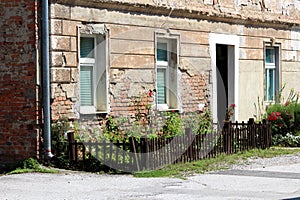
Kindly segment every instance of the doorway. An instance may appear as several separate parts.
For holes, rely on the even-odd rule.
[[[216,47],[216,68],[217,68],[216,72],[217,78],[216,76],[217,92],[217,108],[218,112],[217,114],[218,120],[219,122],[224,120],[225,119],[226,109],[228,105],[228,50],[227,45],[223,45],[217,44]]]
[[[216,44],[216,74],[217,96],[216,94],[217,102],[217,117],[219,122],[220,122],[224,121],[226,113],[226,111],[229,105],[234,103],[234,68],[234,46],[232,45]],[[234,116],[232,116],[233,121],[234,120]]]
[[[234,111],[233,120],[238,120],[238,108],[239,74],[239,43],[240,41],[239,36],[235,35],[214,33],[210,33],[209,37],[209,41],[211,58],[211,67],[212,71],[211,76],[212,100],[211,98],[212,103],[211,106],[213,118],[213,124],[220,124],[224,121],[227,109],[229,105],[234,104],[236,107]]]

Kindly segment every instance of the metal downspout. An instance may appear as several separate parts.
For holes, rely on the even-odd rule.
[[[45,157],[46,159],[50,159],[54,156],[51,152],[51,139],[50,118],[50,80],[49,59],[49,12],[48,14],[49,9],[48,0],[42,0],[42,53],[43,83],[43,99],[44,121],[44,129],[43,127],[44,135],[44,141]]]

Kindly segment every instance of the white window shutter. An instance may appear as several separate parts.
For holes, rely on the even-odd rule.
[[[93,66],[80,66],[80,98],[81,106],[92,106],[93,104]]]
[[[160,69],[157,69],[157,98],[158,104],[164,104],[168,103],[166,101],[166,69],[162,68],[158,68]]]

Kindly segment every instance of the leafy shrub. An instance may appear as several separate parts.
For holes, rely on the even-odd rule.
[[[40,168],[40,164],[39,163],[36,159],[32,158],[29,158],[23,161],[23,168],[26,169],[38,169]]]
[[[15,168],[11,170],[10,170],[8,174],[14,174],[27,173],[32,172],[49,173],[56,173],[59,171],[52,169],[46,168],[39,163],[36,159],[32,158],[27,158],[29,159],[26,159]]]
[[[292,90],[285,104],[276,103],[271,105],[267,108],[267,119],[271,122],[271,126],[273,138],[272,139],[274,145],[285,146],[295,147],[296,146],[300,146],[300,135],[299,137],[300,129],[300,105],[298,102],[298,95]]]
[[[68,146],[68,142],[66,141],[65,134],[69,129],[70,131],[70,124],[68,120],[69,119],[63,118],[51,125],[51,136],[52,142],[51,140],[52,148],[53,152],[55,156],[55,159],[53,163],[55,167],[68,169],[70,166],[70,162],[68,158],[67,151]]]
[[[289,132],[291,132],[293,128],[293,121],[294,107],[290,105],[286,104],[287,105],[277,104],[273,104],[275,105],[270,105],[267,109],[267,120],[271,122],[272,136],[273,134],[273,136],[278,134],[284,136]]]
[[[163,136],[168,137],[166,138],[171,137],[182,134],[183,133],[181,125],[181,119],[179,115],[179,114],[174,111],[170,111],[172,112],[167,112],[166,116],[162,130],[163,130]]]
[[[300,136],[298,135],[294,135],[290,133],[288,133],[284,136],[278,134],[274,136],[273,136],[272,140],[273,144],[274,145],[289,147],[299,147],[300,145]]]
[[[110,116],[107,120],[106,125],[104,129],[104,137],[110,140],[111,141],[122,141],[126,139],[126,135],[124,135],[120,128],[120,126],[114,118]]]
[[[209,111],[205,111],[202,115],[200,115],[198,123],[198,127],[197,134],[206,134],[211,132],[212,130],[212,120],[211,113]]]

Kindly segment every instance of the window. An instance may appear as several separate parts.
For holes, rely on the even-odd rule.
[[[99,112],[107,112],[107,82],[106,59],[106,43],[104,35],[98,35],[81,35],[79,44],[80,48],[79,58],[80,64],[80,74],[79,72],[80,80],[80,113],[85,114],[91,114]]]
[[[268,102],[275,101],[279,90],[279,48],[277,47],[269,47],[269,46],[265,48],[265,100]]]
[[[177,63],[178,57],[177,59],[178,54],[177,49],[177,39],[169,38],[157,38],[156,47],[156,79],[157,97],[156,102],[157,100],[157,109],[159,110],[178,109],[178,84]]]

